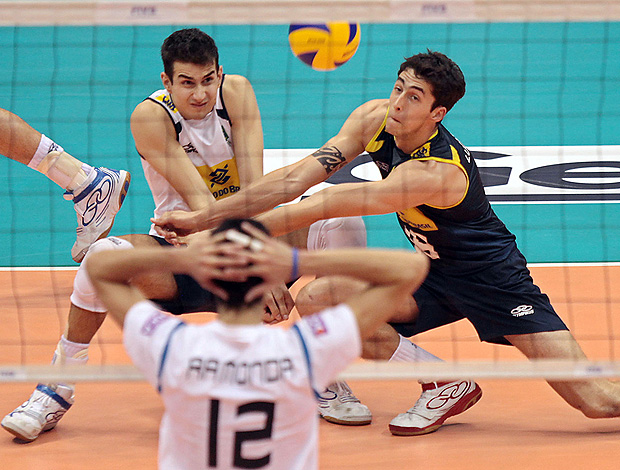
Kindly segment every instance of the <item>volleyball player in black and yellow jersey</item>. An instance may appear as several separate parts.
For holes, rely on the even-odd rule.
[[[416,361],[437,359],[413,345],[406,337],[464,318],[473,323],[482,341],[511,344],[531,359],[586,359],[583,351],[551,305],[547,296],[534,284],[514,237],[494,213],[488,201],[475,163],[470,153],[441,123],[445,115],[465,93],[465,82],[461,69],[442,53],[428,51],[408,58],[401,66],[389,99],[372,100],[355,109],[337,134],[316,152],[294,164],[266,175],[236,195],[215,204],[212,210],[192,213],[169,213],[156,222],[172,238],[186,231],[208,228],[233,215],[254,216],[292,199],[329,176],[365,150],[370,154],[381,172],[382,181],[333,185],[296,204],[286,205],[261,215],[259,219],[276,235],[308,225],[321,218],[396,213],[404,233],[414,246],[432,259],[429,276],[407,305],[386,324],[364,348],[365,357],[398,361]],[[446,419],[467,409],[479,399],[481,391],[473,381],[422,384],[423,393],[413,407],[392,420],[389,427],[392,433],[402,435],[424,434],[438,429]],[[571,405],[592,418],[620,416],[620,385],[601,379],[574,382],[550,382],[551,386]],[[297,299],[298,310],[312,312],[318,299],[335,304],[351,292],[331,289],[329,279],[323,278],[312,284]],[[304,298],[312,301],[304,310]],[[358,288],[352,281],[350,291]]]

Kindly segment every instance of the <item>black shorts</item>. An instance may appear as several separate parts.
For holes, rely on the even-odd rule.
[[[431,270],[426,280],[414,295],[420,314],[414,323],[394,323],[390,324],[402,335],[408,337],[465,318],[472,323],[482,341],[501,344],[510,344],[503,336],[568,329],[552,307],[548,297],[534,284],[522,254],[515,248],[507,260],[490,266],[486,269],[468,275],[454,276]]]
[[[178,289],[178,296],[172,300],[150,299],[157,304],[163,309],[175,315],[198,312],[216,312],[216,296],[209,291],[202,288],[190,275],[173,275]],[[173,246],[161,237],[151,236],[154,239],[162,246],[167,248]]]

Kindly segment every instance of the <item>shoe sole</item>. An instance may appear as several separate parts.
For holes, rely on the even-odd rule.
[[[126,176],[124,181],[122,187],[119,197],[118,212],[121,208],[128,191],[129,186],[131,181],[131,174],[128,172],[126,172]],[[79,252],[73,259],[76,263],[81,263],[84,258],[90,247],[86,247]],[[100,235],[95,241],[97,241],[108,236],[114,224],[115,216],[107,230]]]
[[[4,429],[11,434],[16,438],[21,441],[26,442],[32,442],[37,439],[38,435],[32,438],[26,437],[19,429],[11,427],[11,426],[4,423],[1,424],[1,425],[3,429]]]
[[[344,420],[327,416],[322,416],[324,415],[319,414],[320,417],[326,421],[330,422],[330,423],[348,426],[361,426],[371,424],[372,418],[358,421]]]
[[[434,424],[425,428],[411,428],[389,424],[389,429],[392,434],[398,436],[415,436],[427,434],[437,431],[442,426],[446,419],[464,412],[476,404],[482,396],[482,390],[476,383],[476,387],[462,399],[463,404],[458,404],[453,407]]]

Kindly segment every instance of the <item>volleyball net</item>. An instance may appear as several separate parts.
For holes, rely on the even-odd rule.
[[[513,348],[482,343],[466,320],[420,335],[414,341],[447,361],[443,364],[391,364],[360,362],[347,372],[349,378],[440,379],[454,377],[521,378],[542,377],[559,379],[620,376],[620,295],[615,287],[620,284],[620,5],[617,1],[509,0],[453,0],[211,1],[0,1],[0,53],[7,77],[0,86],[0,107],[11,110],[89,165],[128,169],[134,175],[129,193],[111,234],[148,233],[153,202],[129,128],[129,117],[135,106],[161,85],[160,44],[173,30],[196,25],[216,39],[224,72],[246,76],[253,85],[261,113],[265,144],[264,169],[270,171],[303,157],[335,135],[351,111],[367,100],[388,97],[402,58],[429,49],[444,52],[462,67],[467,83],[467,94],[444,119],[445,126],[473,152],[495,211],[517,237],[517,243],[530,263],[535,281],[551,299],[592,362],[528,362]],[[0,293],[0,381],[46,380],[61,375],[78,380],[139,380],[123,352],[118,328],[108,320],[92,342],[90,367],[62,370],[48,365],[66,321],[75,267],[69,252],[75,236],[75,214],[57,187],[39,174],[8,159],[0,159],[0,204],[5,222],[0,229]],[[358,22],[360,34],[359,48],[346,63],[331,71],[315,71],[292,53],[288,25],[331,21]],[[366,217],[369,247],[410,248],[393,215]],[[332,183],[378,179],[378,171],[361,156]]]

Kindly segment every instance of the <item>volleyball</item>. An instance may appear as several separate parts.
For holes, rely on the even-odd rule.
[[[342,65],[352,58],[357,51],[360,41],[360,27],[358,23],[336,22],[321,24],[291,24],[289,28],[289,43],[293,54],[306,64],[316,70],[323,71],[333,70]]]

